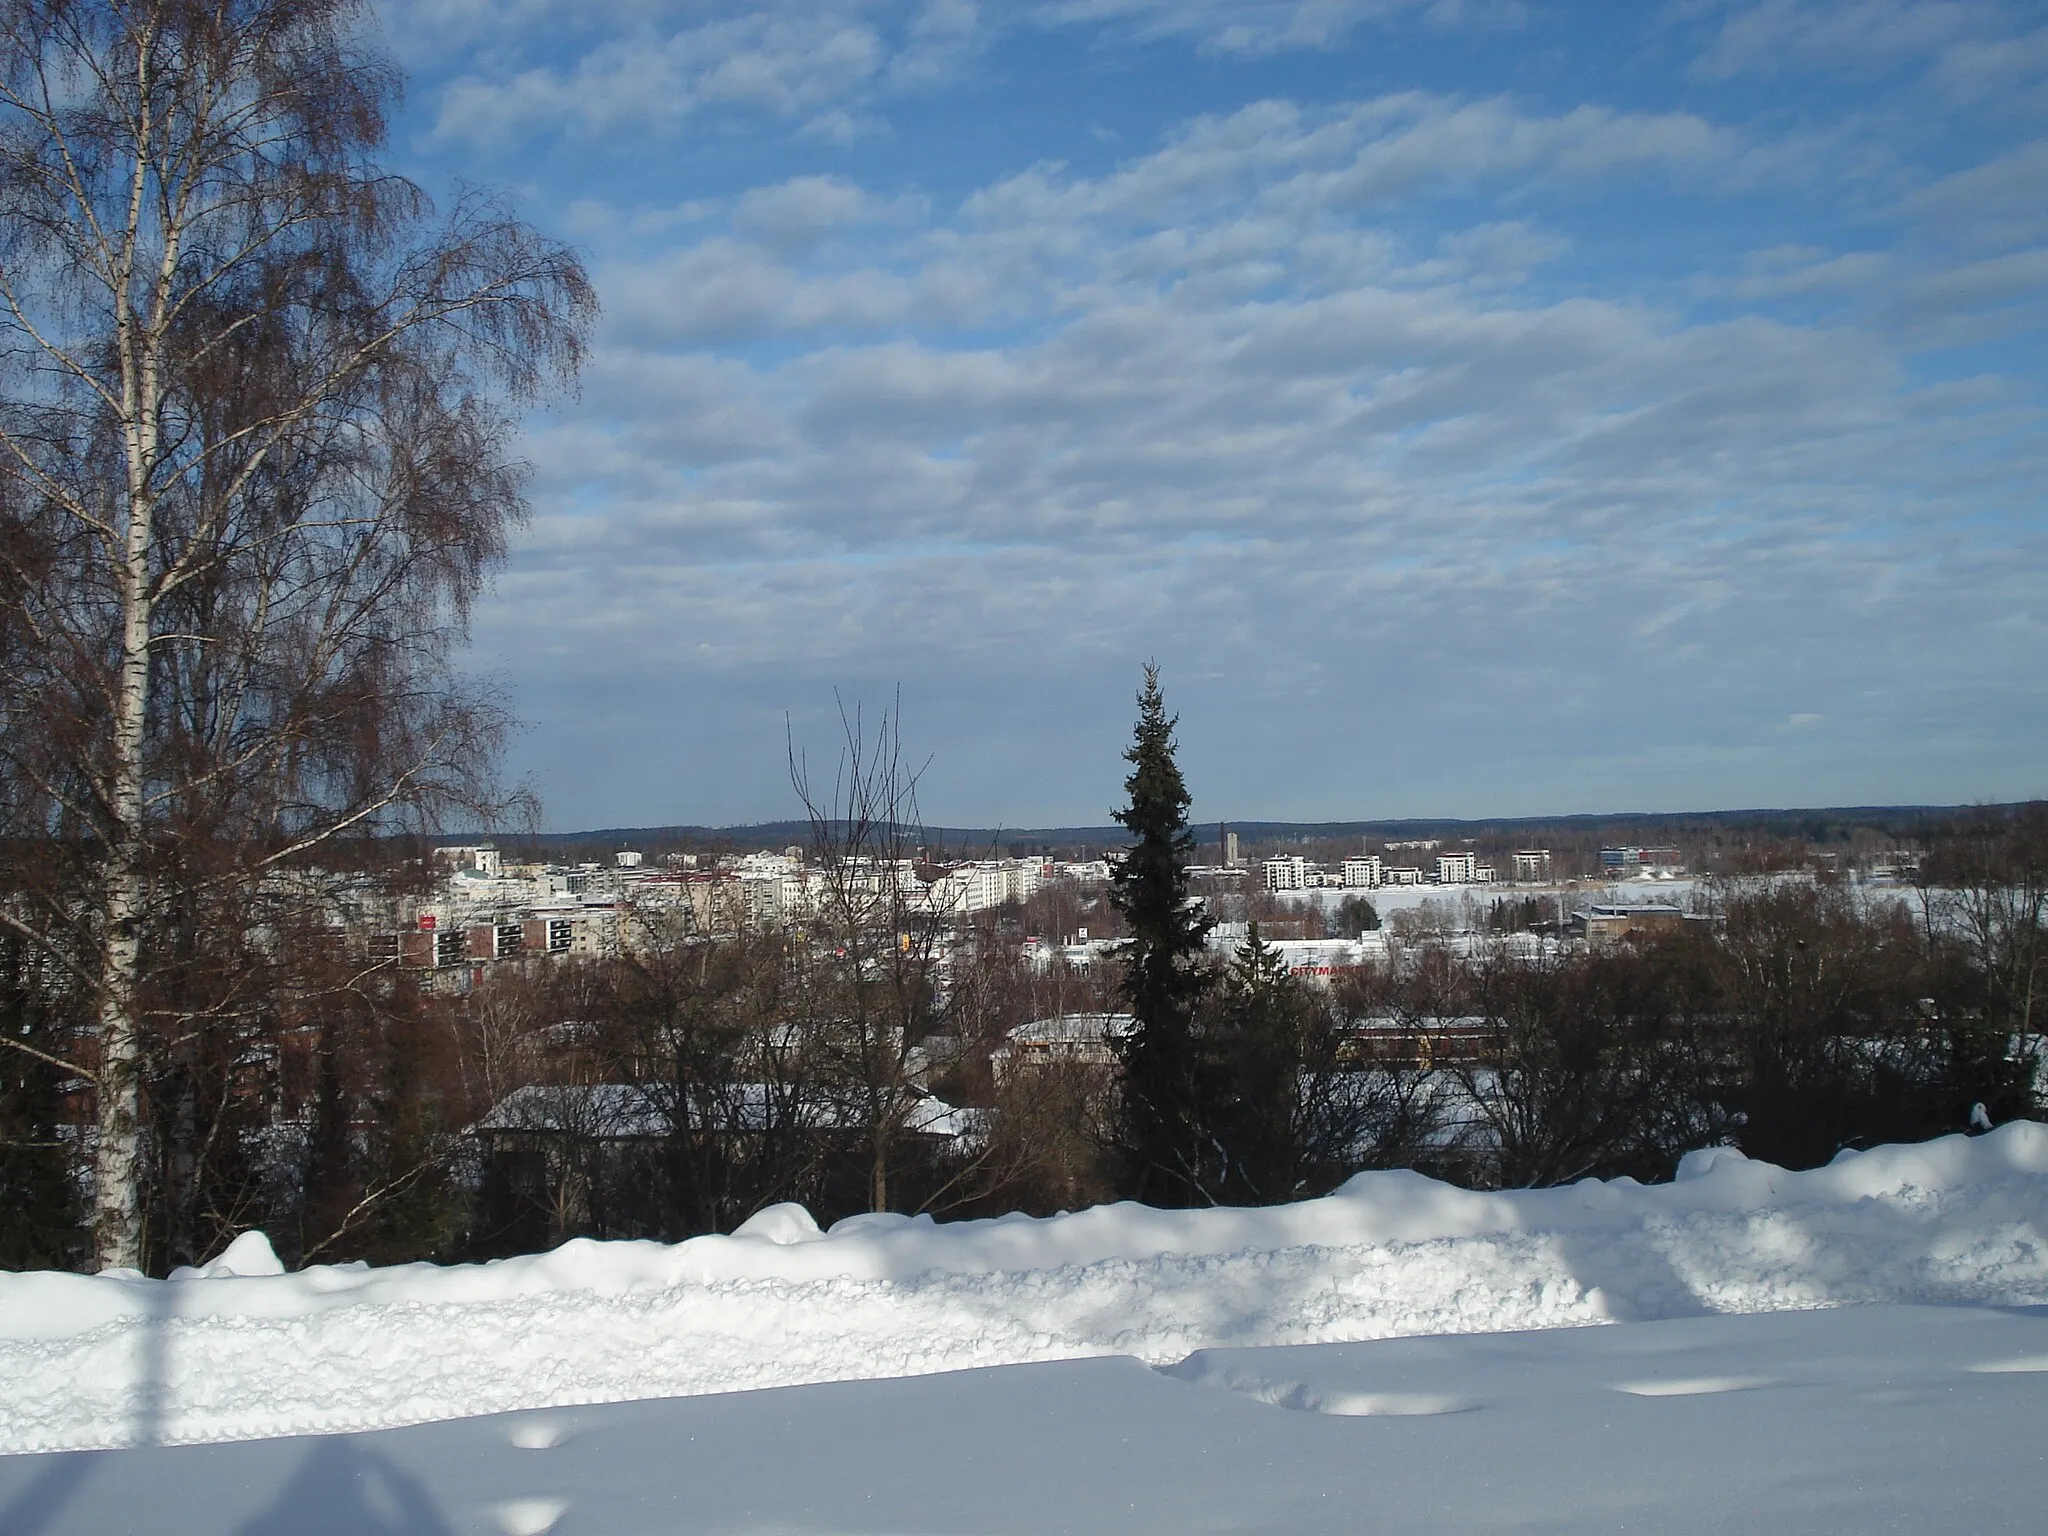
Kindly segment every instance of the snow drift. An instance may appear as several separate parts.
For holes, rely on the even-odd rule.
[[[2020,1122],[1988,1135],[1844,1154],[1827,1168],[1795,1174],[1718,1148],[1690,1155],[1672,1185],[1590,1181],[1558,1190],[1476,1194],[1401,1172],[1361,1174],[1328,1198],[1275,1208],[1169,1212],[1122,1204],[1046,1219],[1014,1217],[946,1225],[900,1217],[857,1216],[824,1233],[796,1206],[766,1210],[734,1233],[671,1244],[574,1241],[546,1254],[471,1266],[319,1267],[284,1275],[261,1237],[247,1233],[212,1265],[157,1282],[130,1275],[0,1274],[0,1452],[192,1442],[375,1428],[507,1410],[926,1373],[986,1365],[1126,1353],[1159,1365],[1205,1349],[1483,1332],[1868,1303],[2048,1303],[2048,1126]]]

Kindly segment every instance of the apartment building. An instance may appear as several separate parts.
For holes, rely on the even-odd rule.
[[[1379,855],[1349,856],[1343,862],[1341,868],[1342,885],[1348,888],[1378,888],[1382,883],[1382,861]]]
[[[1268,892],[1299,890],[1306,889],[1309,884],[1309,864],[1302,855],[1284,855],[1264,860],[1261,866],[1263,886]]]

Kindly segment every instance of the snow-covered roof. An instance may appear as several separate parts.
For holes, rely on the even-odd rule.
[[[673,1123],[665,1105],[648,1087],[636,1084],[592,1084],[588,1085],[528,1085],[515,1090],[491,1108],[472,1129],[485,1132],[559,1133],[629,1137],[668,1135]]]
[[[1135,1023],[1132,1015],[1112,1012],[1093,1012],[1063,1015],[1031,1021],[1014,1027],[1007,1032],[1007,1040],[1020,1045],[1039,1045],[1095,1043],[1130,1035]]]

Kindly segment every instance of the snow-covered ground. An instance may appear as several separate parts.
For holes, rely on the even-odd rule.
[[[484,1417],[364,1434],[0,1459],[0,1528],[14,1536],[373,1536],[668,1536],[672,1533],[1145,1533],[1798,1532],[1801,1536],[2040,1531],[2048,1490],[2040,1434],[2048,1399],[2048,1317],[2034,1310],[1886,1306],[1528,1333],[1210,1352],[1160,1372],[1123,1357]]]
[[[482,1266],[278,1270],[265,1242],[248,1234],[207,1271],[158,1282],[130,1276],[0,1275],[0,1452],[0,1481],[0,1531],[12,1536],[136,1532],[538,1536],[538,1532],[1241,1531],[2035,1531],[2048,1500],[2048,1126],[2016,1123],[1983,1137],[1877,1149],[1796,1175],[1719,1150],[1693,1154],[1671,1186],[1610,1183],[1482,1196],[1405,1174],[1362,1175],[1333,1197],[1278,1209],[1168,1213],[1121,1205],[1055,1218],[954,1224],[859,1217],[824,1235],[792,1206],[764,1212],[739,1233],[676,1245],[572,1243],[554,1253]]]
[[[2048,1127],[2017,1123],[1989,1135],[1846,1155],[1826,1169],[1793,1174],[1722,1149],[1693,1154],[1670,1186],[1590,1182],[1563,1189],[1478,1195],[1404,1173],[1363,1174],[1330,1198],[1270,1209],[1164,1212],[1121,1204],[1044,1220],[1014,1218],[940,1226],[904,1218],[859,1217],[822,1235],[798,1207],[774,1207],[734,1234],[674,1244],[573,1242],[549,1254],[468,1267],[322,1268],[280,1275],[261,1238],[245,1237],[214,1270],[158,1282],[114,1275],[0,1274],[0,1452],[214,1441],[377,1428],[502,1411],[885,1377],[1112,1354],[1167,1366],[1198,1350],[1456,1334],[1874,1303],[2048,1304]]]

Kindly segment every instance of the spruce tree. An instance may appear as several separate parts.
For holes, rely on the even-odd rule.
[[[1191,898],[1187,865],[1195,844],[1186,824],[1190,798],[1174,756],[1176,718],[1166,715],[1156,664],[1146,664],[1133,742],[1124,755],[1132,768],[1124,784],[1130,801],[1115,817],[1131,834],[1134,842],[1112,873],[1110,897],[1125,922],[1122,992],[1135,1026],[1121,1042],[1119,1152],[1126,1195],[1159,1205],[1214,1204],[1217,1198],[1203,1169],[1205,1079],[1196,1036],[1196,1013],[1212,975],[1203,960],[1210,923]]]
[[[1279,951],[1264,942],[1254,921],[1246,939],[1223,974],[1199,1028],[1198,1052],[1213,1090],[1205,1107],[1208,1154],[1217,1164],[1211,1187],[1231,1204],[1272,1204],[1297,1198],[1303,1190],[1302,1076],[1309,1063],[1308,1043],[1316,1022],[1316,1010]]]

